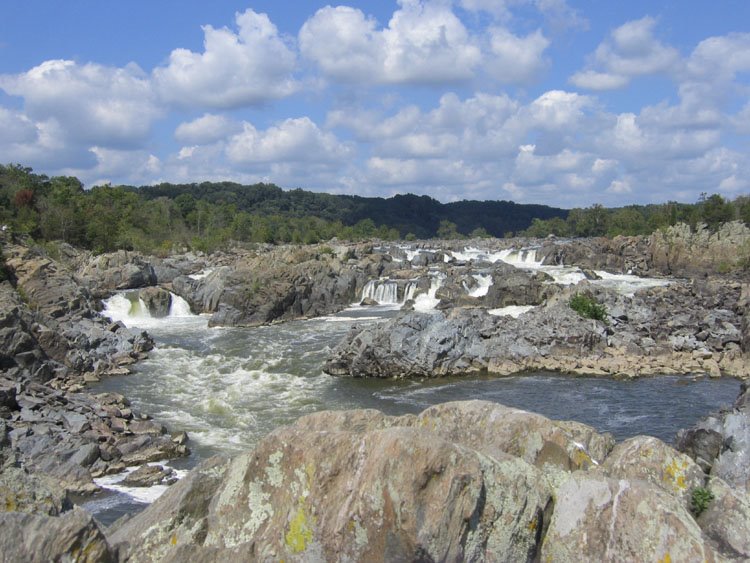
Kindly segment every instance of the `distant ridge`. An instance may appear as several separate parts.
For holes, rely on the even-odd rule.
[[[163,184],[133,188],[148,200],[163,197],[174,199],[184,196],[216,204],[234,204],[238,210],[253,214],[290,216],[298,218],[312,216],[331,221],[339,221],[346,225],[353,225],[364,220],[396,229],[404,236],[410,233],[421,239],[437,236],[441,221],[448,221],[454,224],[458,233],[469,234],[481,228],[491,235],[501,237],[508,233],[527,229],[535,218],[545,220],[555,217],[566,218],[569,210],[536,204],[520,204],[509,201],[461,201],[444,204],[426,195],[397,195],[389,198],[326,194],[299,189],[285,190],[273,184],[242,185],[234,182],[204,182],[197,184]]]

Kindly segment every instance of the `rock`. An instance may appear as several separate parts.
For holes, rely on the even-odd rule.
[[[12,467],[6,467],[0,473],[0,512],[18,512],[56,516],[72,508],[72,504],[65,490],[61,489],[56,481],[43,475],[33,474],[22,468]]]
[[[717,559],[715,551],[703,540],[700,528],[681,501],[661,488],[642,480],[613,479],[591,473],[575,472],[556,491],[555,509],[542,546],[540,561],[713,561]]]
[[[133,472],[129,474],[119,483],[124,486],[137,487],[150,487],[159,484],[172,484],[178,480],[173,469],[164,467],[160,465],[145,465],[140,467]]]
[[[73,561],[97,563],[113,562],[117,560],[116,554],[108,545],[104,536],[94,520],[84,509],[76,508],[58,517],[12,512],[0,513],[0,551],[4,561]]]
[[[172,298],[170,292],[164,289],[156,287],[150,287],[139,290],[138,294],[139,298],[144,302],[151,316],[157,318],[165,317],[169,315]]]
[[[109,539],[128,557],[139,560],[177,560],[189,553],[205,559],[366,560],[532,560],[539,555],[539,547],[552,511],[552,488],[543,471],[555,473],[554,481],[571,469],[590,467],[611,449],[613,440],[582,424],[552,421],[540,416],[480,400],[435,406],[416,416],[390,417],[373,410],[314,413],[268,435],[253,451],[235,458],[228,466],[213,459],[176,484],[144,512],[116,527]]]
[[[153,267],[146,258],[138,253],[121,250],[116,252],[100,255],[90,260],[77,274],[79,280],[99,295],[111,290],[134,289],[155,285],[157,278]]]
[[[703,418],[691,429],[682,431],[678,434],[677,443],[678,449],[694,457],[701,466],[709,469],[711,477],[719,477],[731,486],[744,491],[750,491],[750,401],[747,383],[742,383],[739,396],[733,408]]]
[[[558,357],[566,353],[579,357],[582,351],[592,351],[605,345],[603,326],[594,321],[582,318],[565,304],[561,303],[530,311],[521,319],[495,317],[480,309],[456,309],[446,313],[405,312],[394,318],[362,329],[357,327],[334,349],[323,367],[325,371],[333,375],[347,375],[357,377],[436,377],[444,375],[459,375],[482,371],[495,371],[498,365],[507,359],[517,362],[542,357]],[[525,366],[521,365],[513,371],[520,371]]]
[[[697,520],[705,535],[716,543],[720,552],[726,557],[734,559],[750,560],[750,496],[735,489],[718,477],[712,477],[706,486],[714,496],[705,511],[698,516]]]
[[[196,549],[205,537],[205,517],[225,474],[229,461],[225,458],[215,456],[203,462],[177,483],[169,488],[159,499],[136,516],[125,521],[117,521],[108,529],[108,538],[111,545],[120,548],[121,552],[129,554],[138,554],[143,561],[164,561],[168,553],[179,548],[180,543]]]
[[[613,479],[644,480],[664,490],[681,500],[686,509],[690,508],[691,493],[693,489],[704,485],[704,474],[701,468],[688,456],[679,452],[655,438],[647,436],[638,436],[617,444],[601,466],[601,471]]]
[[[78,434],[88,429],[90,426],[88,419],[85,415],[75,412],[64,412],[62,415],[68,429],[72,432]]]

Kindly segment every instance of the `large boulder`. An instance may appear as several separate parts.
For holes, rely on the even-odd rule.
[[[145,561],[176,561],[189,556],[193,560],[242,559],[302,561],[313,560],[374,561],[411,560],[489,560],[530,561],[535,559],[553,508],[553,482],[572,469],[593,467],[612,448],[612,440],[581,424],[551,421],[541,416],[481,401],[437,405],[416,416],[391,417],[372,410],[315,413],[270,434],[253,451],[235,458],[228,466],[220,459],[212,459],[176,485],[143,513],[115,527],[109,540],[127,557]],[[550,481],[544,471],[556,473]]]
[[[659,487],[654,487],[646,481],[608,478],[602,475],[576,471],[556,490],[555,509],[541,549],[541,560],[560,562],[599,561],[718,561],[717,554],[703,537],[701,529],[680,500]]]
[[[613,439],[579,423],[553,421],[537,415],[480,400],[433,406],[418,415],[388,416],[373,410],[312,413],[269,435],[253,450],[228,461],[215,457],[197,468],[141,514],[113,526],[109,539],[125,560],[152,561],[276,560],[295,561],[582,561],[678,560],[714,561],[748,558],[748,498],[716,477],[707,484],[716,497],[698,518],[689,510],[687,493],[704,484],[701,470],[690,459],[656,439],[638,436],[612,449]]]
[[[84,563],[104,563],[117,560],[116,554],[109,546],[104,536],[93,518],[84,510],[77,507],[59,517],[15,512],[0,512],[0,558],[6,562],[37,561],[74,561]]]
[[[660,440],[647,436],[637,436],[618,444],[609,455],[601,467],[602,471],[612,478],[646,481],[664,490],[681,500],[685,508],[690,508],[692,491],[704,485],[705,476],[702,470],[690,457],[675,450]]]
[[[84,285],[90,288],[95,295],[102,296],[114,290],[135,289],[155,285],[157,281],[157,275],[149,259],[139,253],[122,250],[94,257],[77,273],[77,278]]]

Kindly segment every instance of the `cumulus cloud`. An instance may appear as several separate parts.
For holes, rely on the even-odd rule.
[[[453,12],[449,2],[423,0],[399,0],[400,9],[395,12],[386,28],[378,30],[375,20],[367,17],[359,10],[350,7],[322,8],[305,23],[299,33],[299,44],[302,55],[316,63],[329,78],[346,81],[364,80],[373,83],[389,83],[393,84],[418,83],[426,84],[463,80],[473,77],[475,69],[481,60],[481,51],[461,21]]]
[[[671,71],[676,71],[681,59],[677,50],[662,43],[654,36],[655,19],[647,16],[639,20],[630,21],[615,29],[605,41],[598,46],[592,58],[590,67],[574,74],[569,81],[577,87],[595,90],[604,90],[620,88],[628,84],[633,77]]]
[[[277,162],[335,162],[343,159],[350,153],[350,148],[341,142],[331,133],[320,130],[316,124],[307,117],[288,119],[263,131],[257,130],[252,124],[245,122],[242,131],[229,139],[226,151],[228,158],[236,164],[247,164]]]
[[[543,57],[544,52],[551,43],[539,29],[523,37],[516,36],[506,29],[496,27],[489,30],[490,55],[488,59],[488,66],[492,75],[501,82],[510,83],[524,83],[528,82],[542,71],[547,65]]]
[[[148,76],[135,64],[130,64],[123,68],[113,68],[91,63],[80,65],[73,61],[63,60],[49,60],[22,74],[0,76],[0,87],[10,95],[23,97],[24,112],[30,119],[39,122],[55,122],[64,141],[78,144],[117,147],[125,147],[137,145],[148,137],[153,121],[162,114],[155,101]]]
[[[203,116],[189,122],[182,123],[175,129],[175,137],[180,143],[187,144],[209,144],[224,138],[233,133],[237,132],[242,127],[225,116],[212,114],[204,114]]]
[[[257,13],[250,9],[236,15],[237,32],[224,28],[216,29],[211,26],[204,26],[204,52],[196,53],[186,49],[176,49],[171,52],[168,65],[154,69],[153,77],[157,90],[164,101],[186,107],[217,108],[234,108],[262,103],[284,97],[296,91],[298,86],[292,76],[296,63],[296,56],[293,50],[288,46],[266,14]]]

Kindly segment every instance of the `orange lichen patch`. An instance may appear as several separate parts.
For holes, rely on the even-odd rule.
[[[665,467],[663,479],[664,481],[672,484],[677,492],[686,490],[687,486],[685,479],[685,471],[689,466],[687,461],[680,462],[675,458],[670,464]]]

